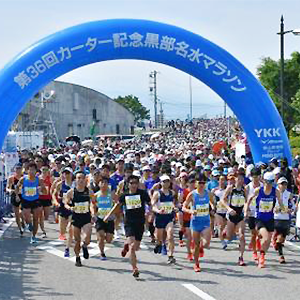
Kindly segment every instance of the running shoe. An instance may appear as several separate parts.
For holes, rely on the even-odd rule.
[[[24,237],[23,236],[24,231],[20,229],[20,237]]]
[[[158,244],[157,244],[154,249],[155,250],[153,250],[155,254],[161,254],[162,250],[162,245]]]
[[[82,265],[80,257],[76,257],[76,259],[75,266],[79,267],[83,266]]]
[[[286,262],[284,256],[282,256],[284,255],[280,256],[279,261],[280,264],[285,264]]]
[[[46,238],[47,236],[46,232],[44,231],[43,230],[42,237],[42,238]]]
[[[243,257],[239,257],[238,264],[240,266],[246,266],[246,264],[243,259]]]
[[[83,255],[83,256],[85,259],[89,259],[89,254],[88,249],[86,245],[82,245]]]
[[[69,248],[66,248],[64,252],[64,257],[66,257],[66,258],[70,257],[70,255]]]
[[[180,247],[184,247],[184,244],[183,240],[179,240],[179,245]]]
[[[104,261],[108,259],[107,258],[105,254],[106,253],[101,253],[100,256],[100,260]]]
[[[138,278],[140,273],[139,274],[139,270],[136,268],[134,269],[133,270],[133,277]]]
[[[259,262],[258,267],[261,268],[265,268],[265,255],[263,254],[262,253],[259,259]]]
[[[33,227],[32,223],[29,223],[28,225],[28,229],[31,233],[33,231]]]
[[[37,242],[37,241],[36,237],[32,236],[30,242],[30,244],[36,244]]]
[[[199,264],[200,263],[194,265],[194,271],[198,273],[199,272],[201,271]]]
[[[64,241],[66,240],[66,236],[62,234],[60,234],[58,238],[59,240]]]
[[[167,255],[167,249],[166,244],[163,244],[161,252],[162,255]]]
[[[258,252],[253,252],[253,255],[252,253],[253,260],[257,262],[259,259],[257,253]]]
[[[193,260],[193,255],[194,254],[190,253],[187,255],[187,259],[191,262],[193,262],[194,258]]]
[[[172,264],[176,263],[176,259],[172,256],[169,256],[167,264],[168,262],[168,264]]]
[[[221,243],[222,245],[222,249],[225,250],[227,249],[227,243],[224,239]]]
[[[121,252],[121,256],[124,257],[125,257],[127,253],[129,250],[129,244],[125,243],[123,248]]]

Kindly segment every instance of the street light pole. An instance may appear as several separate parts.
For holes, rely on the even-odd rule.
[[[281,115],[283,122],[284,120],[284,79],[284,33],[285,35],[284,28],[284,19],[282,14],[281,18],[280,29],[280,70],[280,87],[281,105]]]
[[[276,33],[279,35],[280,35],[280,86],[281,106],[281,115],[283,122],[284,120],[284,99],[285,101],[284,94],[284,35],[291,32],[295,35],[300,35],[300,29],[291,30],[285,31],[284,28],[284,18],[282,14],[281,18],[280,27],[280,32]]]

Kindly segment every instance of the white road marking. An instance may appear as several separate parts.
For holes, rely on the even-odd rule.
[[[201,299],[206,300],[216,300],[216,299],[204,292],[192,284],[182,284],[184,287],[188,289],[195,294],[201,298]]]
[[[298,249],[300,249],[300,246],[295,244],[296,243],[288,242],[290,241],[285,241],[285,244],[289,244],[287,245],[294,247]]]
[[[69,257],[64,257],[64,251],[57,249],[56,247],[64,244],[65,242],[66,241],[62,241],[58,240],[59,241],[52,241],[42,245],[36,247],[37,249],[45,251],[51,254],[59,257],[63,259],[68,260],[72,262],[75,262],[76,259],[75,256]],[[89,256],[92,257],[97,255],[100,254],[99,248],[97,243],[93,243],[93,242],[88,246],[89,252]],[[110,247],[105,247],[105,251],[106,251],[112,248]],[[70,251],[71,252],[73,248],[71,248]]]
[[[1,238],[7,229],[13,224],[14,220],[15,219],[4,219],[8,222],[6,223],[1,223],[0,228],[1,228],[0,233],[0,238]]]

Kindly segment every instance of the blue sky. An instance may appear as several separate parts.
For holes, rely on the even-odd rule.
[[[254,75],[262,57],[279,58],[279,38],[278,34],[281,14],[284,14],[286,30],[300,28],[300,0],[266,0],[262,1],[254,0],[238,0],[232,1],[218,0],[108,0],[0,0],[0,31],[1,43],[0,68],[21,51],[33,43],[50,34],[74,25],[94,20],[118,18],[132,18],[147,19],[172,24],[194,32],[224,48],[244,64]],[[150,62],[131,61],[118,61],[104,62],[84,67],[66,74],[57,79],[86,86],[99,91],[113,98],[122,95],[132,94],[138,96],[143,104],[152,110],[153,103],[149,94],[149,73],[154,70],[158,70],[158,95],[163,103],[164,110],[167,118],[185,118],[189,112],[189,75],[170,67]],[[206,86],[193,78],[193,117],[204,115],[213,116],[223,113],[224,101]],[[285,55],[287,59],[292,51],[300,51],[300,37],[288,33],[285,37]]]

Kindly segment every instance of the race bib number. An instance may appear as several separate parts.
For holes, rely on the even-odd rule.
[[[198,218],[199,217],[201,217],[209,215],[209,204],[204,204],[200,205],[196,205],[196,210]]]
[[[217,211],[222,211],[227,212],[226,206],[220,201],[217,203]]]
[[[31,197],[36,195],[37,193],[36,188],[34,187],[26,187],[25,190],[25,196]]]
[[[166,212],[165,213],[169,214],[172,213],[173,209],[173,202],[164,202],[160,203],[160,209],[162,209]]]
[[[98,215],[100,218],[104,218],[110,211],[110,209],[108,208],[99,208],[98,211]]]
[[[89,203],[87,202],[77,202],[79,203],[75,203],[74,210],[75,213],[83,214],[84,213],[88,213],[89,211]]]
[[[237,207],[241,207],[245,205],[245,198],[240,196],[233,196],[231,200],[231,205]]]
[[[127,195],[129,196],[125,196],[125,199],[126,207],[128,210],[132,209],[136,209],[141,208],[142,204],[141,206],[141,200],[140,195]]]
[[[281,208],[281,213],[284,214],[288,213],[288,206],[284,205],[282,209]],[[280,209],[280,206],[278,205],[276,205],[276,209]]]
[[[273,208],[273,202],[269,201],[260,201],[259,208],[260,212],[271,212]]]

